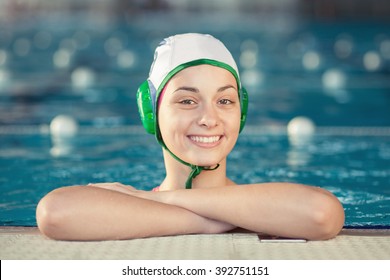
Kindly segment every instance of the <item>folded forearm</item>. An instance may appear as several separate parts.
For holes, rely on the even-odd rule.
[[[161,192],[160,201],[190,210],[201,216],[227,223],[253,231],[289,237],[296,237],[312,239],[325,239],[337,234],[343,225],[344,217],[342,206],[334,196],[327,192],[317,188],[294,184],[282,183],[261,184],[240,186],[231,186],[205,189],[179,190],[168,192]]]
[[[225,223],[208,219],[183,208],[140,198],[106,189],[90,187],[67,187],[55,191],[46,196],[39,204],[37,210],[37,219],[39,227],[43,233],[53,239],[74,240],[96,240],[140,238],[145,237],[197,233],[219,232],[230,229]]]

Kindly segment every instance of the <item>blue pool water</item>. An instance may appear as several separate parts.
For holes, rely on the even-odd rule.
[[[390,225],[390,191],[388,187],[390,175],[389,161],[390,157],[390,136],[368,136],[364,137],[348,136],[317,135],[303,146],[293,146],[285,134],[244,133],[229,158],[228,172],[233,180],[239,183],[250,183],[274,181],[288,181],[320,186],[332,191],[342,202],[346,211],[346,226],[357,227],[385,227]],[[1,212],[0,217],[1,225],[35,225],[35,207],[39,199],[50,190],[64,185],[85,184],[92,182],[104,182],[117,181],[135,186],[141,189],[148,190],[160,183],[164,176],[161,149],[154,139],[130,128],[109,130],[101,129],[85,131],[72,140],[68,151],[59,156],[53,156],[53,146],[49,135],[31,132],[26,135],[2,135],[2,148],[5,144],[8,149],[1,149],[0,154],[1,171],[0,175],[2,195],[0,201]]]
[[[135,17],[124,22],[87,22],[78,17],[65,20],[42,19],[0,27],[0,225],[35,225],[35,207],[40,198],[54,188],[67,185],[117,181],[147,190],[159,184],[164,176],[161,149],[153,138],[141,130],[135,99],[136,89],[147,75],[155,47],[160,39],[173,33],[193,31],[210,33],[224,41],[238,61],[243,81],[250,94],[248,124],[229,159],[228,172],[233,180],[239,183],[249,183],[275,181],[288,181],[320,186],[334,192],[346,209],[346,227],[390,227],[390,24],[369,22],[306,23],[300,22],[284,25],[279,22],[266,23],[256,18],[234,18],[224,24],[211,17],[194,17],[182,24],[183,16],[173,15],[165,22],[160,14],[151,18]],[[59,113],[71,116],[80,124],[79,133],[65,143],[58,144],[50,137],[49,124]],[[318,127],[312,138],[300,143],[291,140],[285,132],[288,121],[297,116],[307,116]]]

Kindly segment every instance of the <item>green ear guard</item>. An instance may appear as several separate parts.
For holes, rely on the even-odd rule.
[[[142,83],[137,92],[137,103],[141,121],[146,131],[151,134],[156,134],[156,128],[155,105],[155,97],[157,91],[153,90],[154,93],[152,97],[151,91],[148,79]]]
[[[142,83],[137,92],[137,103],[141,121],[145,129],[148,133],[156,135],[157,126],[156,121],[157,120],[156,113],[156,107],[157,99],[156,95],[157,93],[152,83],[147,80]],[[248,95],[246,89],[242,87],[239,92],[240,101],[241,107],[241,111],[240,132],[242,131],[245,125],[247,115],[248,101]]]

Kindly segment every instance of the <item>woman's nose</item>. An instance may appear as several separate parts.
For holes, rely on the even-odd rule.
[[[217,111],[215,107],[211,105],[208,105],[203,107],[200,113],[200,116],[198,124],[201,126],[204,126],[210,128],[218,125],[219,121],[218,115]]]

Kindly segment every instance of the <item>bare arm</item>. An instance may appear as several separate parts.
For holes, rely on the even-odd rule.
[[[231,229],[231,225],[205,218],[183,208],[137,197],[117,191],[89,186],[74,186],[57,189],[45,196],[39,203],[37,209],[37,220],[38,226],[42,233],[51,238],[65,240],[100,240],[140,238],[145,237],[197,233],[212,233],[225,231]]]
[[[265,184],[259,184],[203,189],[183,190],[170,191],[166,192],[148,193],[144,192],[139,194],[151,199],[185,208],[201,216],[224,222],[253,231],[285,237],[313,239],[329,239],[338,234],[344,223],[344,210],[337,198],[325,190],[319,188],[287,183],[269,183]]]

